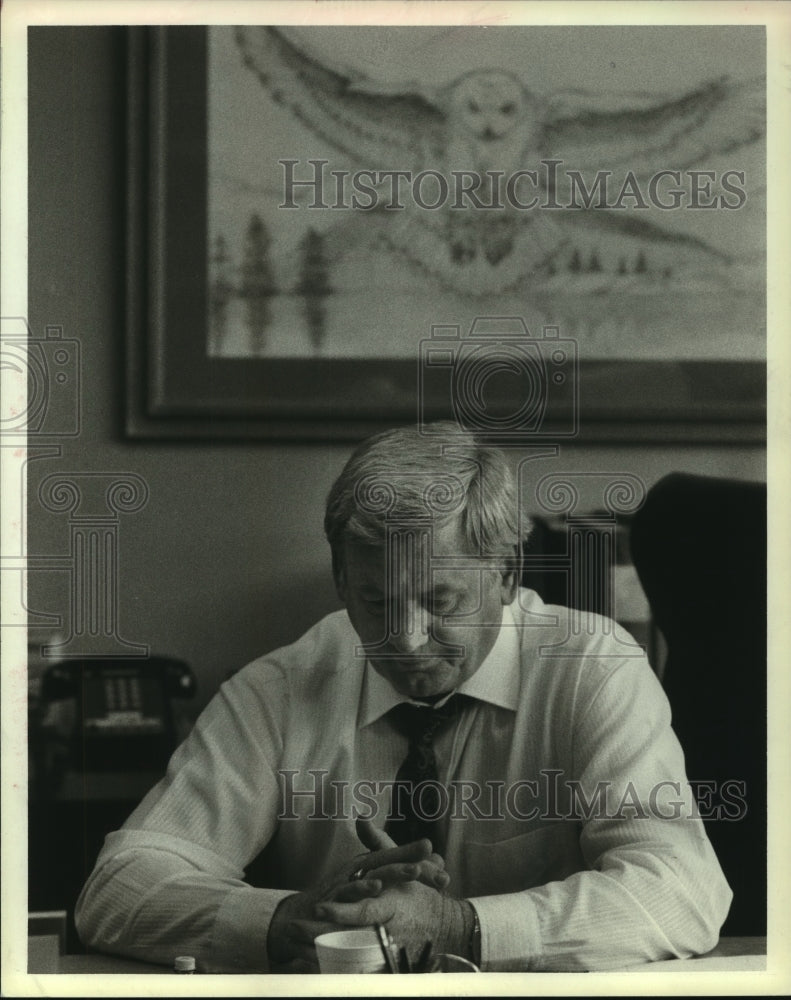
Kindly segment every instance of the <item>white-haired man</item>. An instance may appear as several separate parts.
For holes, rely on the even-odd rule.
[[[523,535],[513,476],[502,453],[449,426],[447,438],[406,428],[375,436],[357,448],[328,495],[325,522],[337,589],[346,609],[329,615],[293,644],[254,661],[224,684],[173,758],[165,777],[105,845],[77,906],[78,929],[92,947],[168,963],[176,953],[192,953],[206,971],[315,970],[314,936],[331,928],[382,923],[413,956],[431,939],[436,949],[471,958],[485,970],[596,970],[704,952],[714,946],[732,897],[696,812],[662,688],[638,648],[611,621],[592,615],[580,619],[518,587],[518,555]],[[247,866],[266,848],[270,888],[254,888],[242,880]]]

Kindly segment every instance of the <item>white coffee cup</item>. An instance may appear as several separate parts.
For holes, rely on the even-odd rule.
[[[386,963],[376,931],[371,927],[351,930],[327,933],[316,937],[315,944],[321,974],[332,973],[381,973],[386,971]]]

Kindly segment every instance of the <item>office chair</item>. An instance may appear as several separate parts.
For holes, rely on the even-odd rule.
[[[667,657],[662,680],[673,712],[673,726],[685,752],[687,773],[704,815],[718,808],[719,816],[705,821],[706,829],[735,898],[722,932],[727,935],[759,935],[766,934],[766,484],[675,473],[663,478],[649,491],[644,505],[634,516],[630,536],[632,558],[657,624],[666,639]]]

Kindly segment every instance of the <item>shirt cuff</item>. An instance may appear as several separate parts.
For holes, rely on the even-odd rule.
[[[218,911],[213,932],[211,949],[212,963],[219,970],[269,971],[267,948],[268,930],[275,911],[280,902],[288,896],[294,894],[293,890],[263,889],[241,887],[230,890]]]
[[[538,914],[535,905],[527,894],[514,893],[468,899],[478,915],[481,929],[481,971],[528,971],[537,960],[541,950]]]

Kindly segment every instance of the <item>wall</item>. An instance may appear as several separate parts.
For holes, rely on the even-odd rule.
[[[81,436],[64,444],[61,456],[31,462],[29,554],[67,554],[68,530],[65,516],[43,512],[35,497],[38,481],[53,471],[135,472],[146,480],[151,496],[144,510],[121,518],[119,627],[122,637],[189,660],[197,672],[200,688],[196,709],[206,702],[226,674],[264,650],[292,640],[320,615],[337,606],[321,527],[323,498],[349,450],[346,445],[191,444],[131,442],[123,438],[124,260],[124,40],[121,28],[32,29],[30,36],[29,323],[39,337],[49,324],[62,324],[65,336],[79,339],[84,357]],[[672,469],[763,480],[763,450],[747,446],[593,447],[564,446],[556,471],[630,471],[650,484]],[[30,607],[68,617],[68,578],[65,572],[45,571],[30,574]],[[45,629],[34,629],[31,638],[47,638]]]

